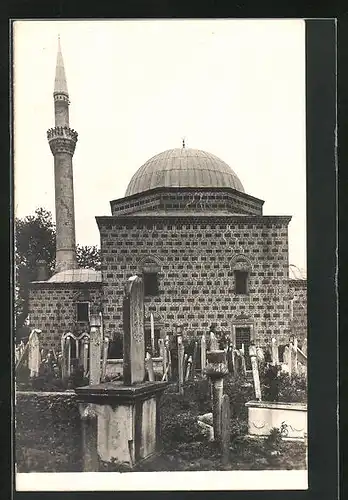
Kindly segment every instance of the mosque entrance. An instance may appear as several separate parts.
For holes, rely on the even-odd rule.
[[[236,327],[235,332],[235,345],[237,349],[241,349],[243,344],[244,346],[245,360],[246,364],[246,368],[247,370],[251,370],[251,363],[249,353],[249,348],[251,341],[251,327],[249,326],[242,326],[240,327]]]

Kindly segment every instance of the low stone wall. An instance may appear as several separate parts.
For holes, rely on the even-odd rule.
[[[75,392],[39,392],[29,391],[25,392],[17,391],[16,396],[15,419],[15,453],[18,472],[75,472],[82,471],[81,423]]]
[[[106,377],[111,379],[118,376],[123,376],[123,359],[108,359],[106,365]],[[157,378],[163,375],[163,357],[156,357],[152,358],[153,362],[153,366],[156,377]]]

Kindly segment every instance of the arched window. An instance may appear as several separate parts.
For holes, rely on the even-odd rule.
[[[230,264],[234,274],[234,292],[239,295],[247,295],[249,292],[249,280],[251,268],[251,264],[250,260],[246,257],[241,254],[233,257],[231,260]]]
[[[161,262],[157,257],[149,256],[142,259],[138,266],[139,268],[139,274],[141,274],[143,278],[144,284],[144,293],[145,297],[158,296],[159,294],[159,274],[161,267]]]

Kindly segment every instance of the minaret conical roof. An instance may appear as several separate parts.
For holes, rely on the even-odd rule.
[[[57,93],[63,93],[68,95],[68,91],[66,78],[64,64],[63,59],[60,42],[60,38],[58,36],[58,47],[56,67],[56,71],[54,87],[54,92]]]

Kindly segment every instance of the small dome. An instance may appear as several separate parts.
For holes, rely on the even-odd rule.
[[[50,282],[59,282],[63,283],[80,282],[102,282],[101,272],[90,269],[81,268],[79,269],[75,269],[62,271],[55,274],[47,281]]]
[[[149,159],[133,176],[126,190],[125,196],[129,196],[138,193],[159,187],[221,187],[232,188],[239,191],[244,192],[243,185],[233,170],[224,162],[213,154],[199,150],[187,148],[178,148],[165,151]]]

